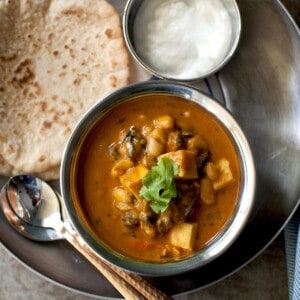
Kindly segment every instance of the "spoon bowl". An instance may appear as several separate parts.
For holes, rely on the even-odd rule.
[[[11,204],[8,200],[7,195],[7,189],[8,185],[6,184],[3,188],[1,192],[1,203],[3,210],[4,214],[9,222],[13,227],[17,231],[22,235],[31,240],[44,242],[59,240],[64,239],[62,235],[58,232],[52,228],[43,227],[32,224],[27,222],[19,216],[11,206]]]
[[[3,188],[1,194],[1,198],[2,204],[6,211],[5,215],[10,217],[13,222],[14,227],[19,231],[20,227],[24,233],[24,230],[22,227],[27,226],[25,231],[29,238],[35,240],[52,240],[63,239],[60,229],[63,225],[62,213],[60,196],[45,182],[35,177],[27,175],[18,175],[20,176],[11,177],[7,183]]]

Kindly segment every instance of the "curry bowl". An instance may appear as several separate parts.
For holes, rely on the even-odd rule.
[[[231,114],[221,105],[213,99],[196,89],[187,85],[165,81],[149,81],[125,87],[114,92],[94,105],[83,117],[74,130],[67,144],[63,157],[61,169],[61,190],[68,216],[75,229],[88,245],[103,259],[128,271],[148,276],[162,276],[179,274],[205,265],[226,251],[240,234],[248,219],[254,199],[255,187],[255,169],[251,150],[243,132]]]

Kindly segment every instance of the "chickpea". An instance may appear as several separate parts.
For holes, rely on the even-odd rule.
[[[185,111],[183,114],[184,117],[189,118],[191,115],[190,111]]]
[[[165,115],[160,117],[159,117],[153,121],[155,127],[158,128],[169,130],[173,129],[174,125],[174,120],[171,116],[167,115]]]
[[[147,224],[143,222],[140,222],[140,226],[143,231],[150,237],[153,238],[155,237],[157,233],[156,229],[153,225]]]
[[[140,120],[146,120],[147,118],[144,114],[140,114],[139,117]]]
[[[156,156],[156,157],[163,153],[165,147],[166,141],[166,134],[164,130],[159,128],[155,128],[148,137],[147,140],[147,154],[151,156]]]
[[[147,139],[147,154],[150,156],[154,156],[156,157],[162,154],[164,150],[164,145],[161,143],[156,139],[151,136]]]
[[[143,136],[148,137],[152,131],[153,129],[153,127],[152,126],[148,126],[146,125],[142,127],[142,132]]]
[[[111,175],[114,177],[118,177],[126,172],[126,170],[133,166],[134,165],[132,161],[129,159],[124,159],[119,161],[118,161],[114,166],[111,171]]]
[[[132,209],[133,207],[133,200],[131,194],[127,191],[121,187],[115,187],[113,190],[112,195],[114,200],[114,204],[119,210],[123,211],[127,211]]]
[[[166,134],[164,130],[160,128],[155,128],[151,133],[150,135],[158,141],[163,144],[166,144],[167,138]]]
[[[201,149],[203,150],[208,148],[206,141],[200,136],[198,135],[196,135],[188,139],[187,144],[187,149],[193,151],[197,151]]]
[[[181,117],[176,119],[176,127],[181,129],[182,130],[190,130],[191,128],[189,122],[186,121],[190,118],[190,112],[186,111],[187,112],[183,112]]]
[[[184,139],[180,133],[180,131],[176,130],[177,131],[172,131],[168,134],[167,143],[167,152],[175,151],[181,148],[183,148],[184,144]]]

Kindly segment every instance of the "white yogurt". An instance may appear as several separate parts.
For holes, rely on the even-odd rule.
[[[141,59],[154,71],[170,78],[187,79],[200,77],[209,72],[224,59],[229,47],[232,33],[230,18],[228,13],[220,0],[145,0],[138,11],[135,22],[134,35],[136,50]]]

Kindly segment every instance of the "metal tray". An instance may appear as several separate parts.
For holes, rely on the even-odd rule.
[[[254,153],[257,172],[257,189],[254,209],[246,227],[238,239],[227,252],[216,260],[201,268],[180,276],[153,278],[146,278],[169,295],[178,295],[205,287],[229,275],[251,260],[270,244],[273,239],[279,234],[298,206],[300,199],[300,121],[300,34],[295,24],[278,0],[238,0],[238,4],[242,18],[242,37],[236,53],[232,59],[221,72],[197,84],[199,88],[209,93],[222,103],[234,114],[247,136]],[[116,298],[121,297],[110,284],[79,254],[66,242],[36,243],[23,238],[10,228],[0,211],[0,241],[11,253],[27,266],[44,277],[64,286],[89,295]],[[122,15],[125,1],[111,1]],[[5,178],[0,178],[0,185],[4,184]]]

